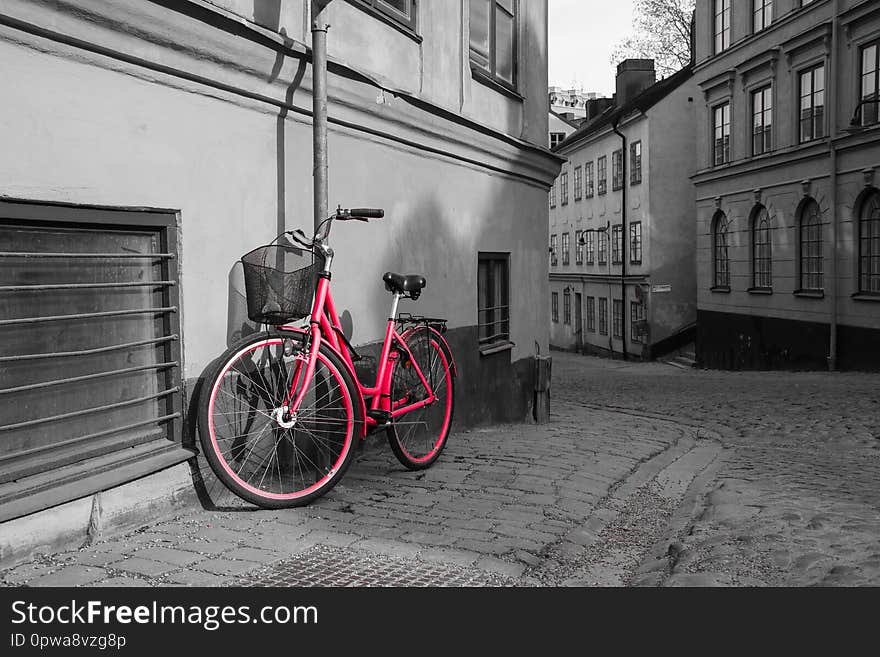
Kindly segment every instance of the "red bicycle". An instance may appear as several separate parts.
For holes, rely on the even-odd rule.
[[[384,218],[384,211],[375,209],[339,209],[319,226],[311,240],[301,230],[285,232],[270,244],[251,251],[242,258],[249,318],[268,327],[231,347],[214,363],[203,384],[199,406],[199,432],[204,454],[217,477],[236,495],[263,508],[280,508],[304,505],[329,491],[343,476],[352,461],[358,439],[385,428],[393,452],[402,464],[413,471],[427,468],[436,461],[446,444],[453,416],[455,364],[445,337],[446,320],[397,313],[401,298],[418,299],[426,285],[424,276],[387,273],[382,278],[393,299],[373,386],[360,382],[353,364],[361,359],[344,334],[330,291],[333,252],[328,243],[333,222]],[[286,325],[309,316],[306,328]],[[304,257],[312,262],[302,267]]]

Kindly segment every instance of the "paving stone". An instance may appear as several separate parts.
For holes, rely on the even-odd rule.
[[[195,565],[193,569],[204,572],[210,573],[216,575],[230,577],[243,574],[257,568],[262,564],[251,561],[235,561],[227,559],[217,558],[213,558],[201,562]]]
[[[150,585],[147,581],[134,578],[119,576],[121,577],[113,577],[88,584],[85,586],[94,587],[106,587],[135,588],[150,587]]]
[[[181,566],[187,566],[202,560],[203,556],[190,551],[180,550],[164,547],[149,547],[136,551],[135,556],[139,558]]]
[[[107,571],[102,568],[81,566],[79,565],[69,565],[49,574],[42,575],[28,582],[28,586],[37,587],[71,587],[82,586],[108,577]]]
[[[109,567],[115,569],[146,576],[157,577],[179,569],[179,565],[155,561],[137,557],[131,557],[109,565]]]
[[[187,586],[202,587],[215,587],[225,585],[229,580],[229,576],[225,575],[221,575],[194,570],[184,570],[170,574],[166,579],[169,583]]]

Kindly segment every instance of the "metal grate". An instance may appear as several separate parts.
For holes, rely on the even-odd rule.
[[[514,585],[511,581],[478,569],[374,554],[361,551],[318,545],[297,556],[241,577],[233,583],[238,586],[269,587],[501,587]]]

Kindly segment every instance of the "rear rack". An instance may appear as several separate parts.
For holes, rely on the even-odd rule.
[[[443,318],[436,318],[413,315],[409,313],[399,313],[395,321],[402,327],[413,325],[422,325],[435,329],[441,333],[447,332],[447,319]]]

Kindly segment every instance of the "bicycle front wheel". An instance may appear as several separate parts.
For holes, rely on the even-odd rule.
[[[300,354],[298,338],[265,335],[236,345],[216,365],[206,381],[200,402],[200,439],[206,459],[217,476],[231,491],[246,501],[265,508],[284,508],[304,505],[329,491],[343,476],[353,458],[359,412],[351,375],[336,355],[324,347],[318,352],[313,378],[304,383],[308,354]],[[305,384],[306,392],[302,404],[291,414],[285,405]]]
[[[416,364],[437,398],[431,404],[404,414],[393,421],[387,430],[390,446],[397,459],[405,466],[413,471],[429,468],[437,459],[444,448],[450,431],[454,409],[454,381],[452,375],[452,358],[445,341],[427,328],[419,327],[407,333],[404,337]],[[401,409],[427,399],[428,392],[410,359],[402,352],[392,374],[390,389],[392,411]]]

